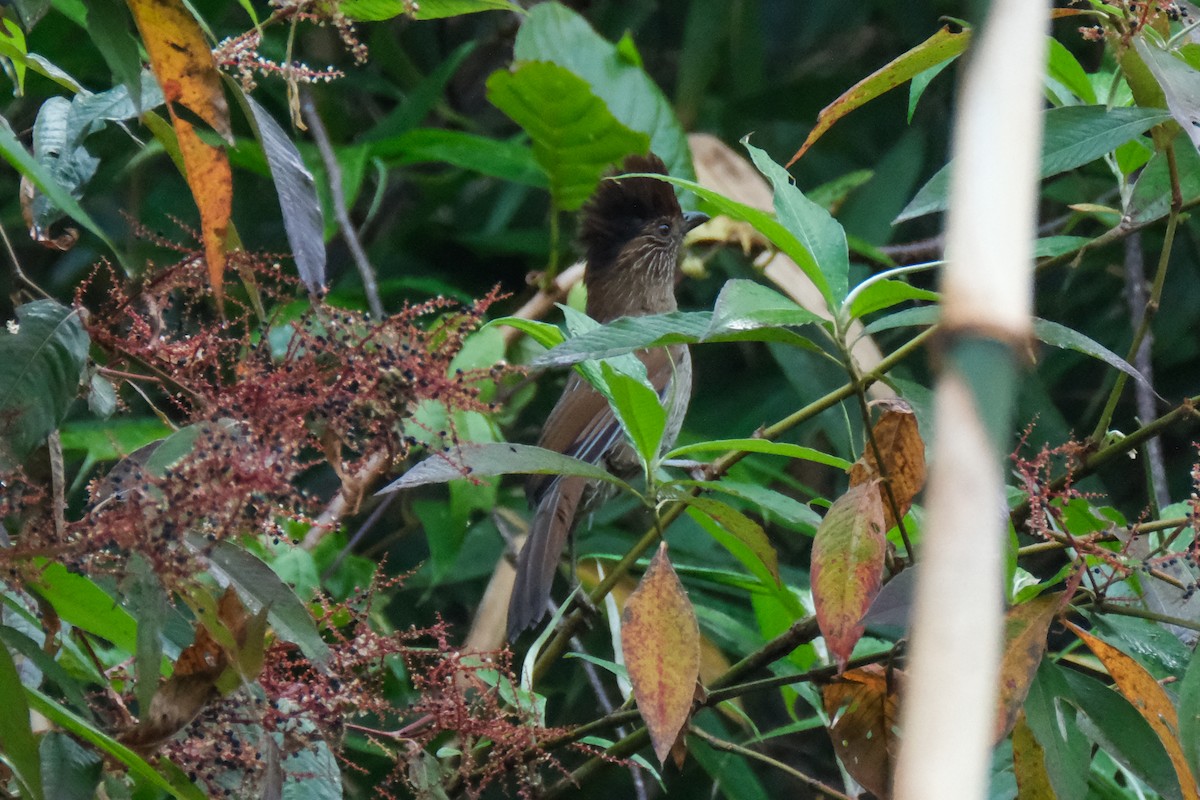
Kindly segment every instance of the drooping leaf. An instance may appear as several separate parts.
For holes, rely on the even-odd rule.
[[[16,308],[16,321],[0,334],[0,470],[15,468],[61,423],[78,391],[86,362],[89,340],[76,311],[51,300],[37,300]]]
[[[687,179],[694,177],[686,136],[668,100],[643,69],[624,58],[617,47],[597,34],[582,16],[557,2],[544,2],[534,6],[520,28],[514,46],[514,59],[528,61],[550,61],[571,71],[589,84],[592,90],[606,105],[610,113],[628,129],[648,134],[649,148],[664,161],[672,175]]]
[[[845,231],[826,209],[804,196],[785,169],[774,161],[762,150],[750,144],[747,137],[742,140],[756,166],[772,183],[774,190],[774,207],[778,221],[800,241],[817,265],[825,281],[817,285],[825,297],[831,311],[841,304],[848,291],[849,253]]]
[[[1137,661],[1106,642],[1092,635],[1070,622],[1064,622],[1103,663],[1119,690],[1140,712],[1160,739],[1175,769],[1184,797],[1195,797],[1200,792],[1190,766],[1190,762],[1179,741],[1179,722],[1175,705],[1162,687]]]
[[[1164,111],[1146,108],[1107,108],[1101,105],[1055,108],[1045,112],[1040,174],[1043,179],[1094,161],[1154,126],[1170,119],[1170,115]],[[927,182],[896,219],[897,223],[946,209],[951,165],[946,165]]]
[[[810,132],[802,145],[788,163],[789,167],[802,157],[812,144],[839,120],[854,110],[922,73],[948,62],[962,53],[970,42],[971,34],[969,30],[953,29],[947,24],[932,36],[857,83],[818,113],[817,123]]]
[[[872,438],[879,449],[879,459],[869,440],[866,444],[862,456],[850,469],[850,485],[854,486],[878,479],[886,480],[898,508],[898,518],[890,502],[884,501],[885,530],[891,530],[908,511],[915,497],[922,489],[926,480],[925,444],[919,432],[916,415],[906,401],[896,399],[883,404],[884,411],[872,428]]]
[[[664,457],[671,459],[702,452],[741,451],[780,456],[804,460],[826,465],[843,471],[850,470],[851,462],[836,456],[809,447],[757,438],[741,438],[703,441],[675,447]]]
[[[26,703],[24,690],[12,656],[6,647],[0,642],[0,693],[5,699],[6,707],[4,713],[0,713],[0,753],[4,754],[6,763],[22,787],[22,794],[26,794],[35,800],[41,800],[43,796],[42,779],[37,741],[32,732],[29,709]]]
[[[645,152],[650,144],[645,134],[631,130],[614,117],[585,81],[564,67],[544,60],[520,63],[511,71],[496,71],[487,81],[488,99],[521,126],[531,136],[535,158],[548,175],[552,200],[556,210],[578,210],[591,194],[606,168],[629,154]]]
[[[128,0],[167,104],[185,167],[185,176],[199,211],[210,284],[219,303],[223,295],[224,270],[226,261],[226,241],[232,205],[232,174],[225,151],[203,141],[191,123],[176,111],[177,104],[202,120],[228,142],[233,143],[228,106],[223,92],[221,79],[204,32],[182,0]]]
[[[1153,388],[1141,373],[1124,359],[1078,331],[1052,321],[1036,318],[1033,320],[1034,334],[1037,339],[1053,346],[1076,351],[1100,360],[1127,374],[1153,392]]]
[[[1010,609],[1006,616],[1004,649],[1000,671],[1000,684],[999,711],[995,741],[1001,740],[1014,726],[1046,649],[1049,626],[1061,605],[1061,594],[1043,595]]]
[[[639,711],[647,726],[656,755],[664,762],[690,717],[699,674],[700,636],[694,610],[668,558],[666,544],[662,543],[638,586],[630,597],[622,614],[621,639],[623,653]]]
[[[667,423],[667,416],[658,395],[648,383],[617,371],[608,362],[601,362],[601,369],[608,390],[606,396],[623,429],[633,444],[645,464],[653,463],[658,455]]]
[[[1066,702],[1071,693],[1063,677],[1064,670],[1046,658],[1039,666],[1027,696],[1024,708],[1026,722],[1038,745],[1044,752],[1042,763],[1057,800],[1084,800],[1087,793],[1087,775],[1090,756],[1089,743],[1077,724],[1075,709]]]
[[[1200,72],[1170,53],[1147,42],[1145,36],[1138,36],[1134,38],[1134,47],[1161,87],[1167,106],[1175,120],[1189,137],[1196,148],[1200,146]]]
[[[208,552],[209,557],[236,585],[241,596],[257,603],[257,607],[251,605],[250,612],[256,613],[263,609],[267,610],[270,624],[282,638],[297,645],[307,658],[318,667],[323,667],[329,662],[330,650],[321,637],[311,613],[292,588],[286,585],[272,569],[257,556],[229,541],[219,541]]]
[[[677,498],[687,504],[690,512],[694,511],[710,519],[716,526],[703,526],[753,574],[767,587],[780,585],[778,566],[778,556],[761,526],[745,515],[723,502],[710,497],[683,495]]]
[[[897,688],[892,682],[900,673],[889,674],[884,666],[874,664],[844,673],[822,688],[822,699],[826,713],[832,721],[829,734],[839,759],[854,780],[879,798],[890,797],[891,778],[898,751],[899,702]]]
[[[860,319],[869,314],[880,311],[909,300],[922,300],[936,302],[941,299],[938,293],[917,287],[903,281],[893,280],[882,280],[872,283],[854,297],[849,309],[851,318]]]
[[[864,632],[863,619],[881,585],[886,545],[883,508],[878,481],[852,487],[830,507],[815,536],[811,556],[811,583],[818,624],[831,654],[836,660],[840,671],[844,670],[855,645]]]
[[[362,21],[381,21],[407,14],[418,20],[429,20],[493,10],[524,13],[523,9],[506,0],[418,0],[348,0],[338,6],[339,11],[352,19]]]
[[[311,293],[319,291],[325,282],[326,254],[323,235],[323,220],[313,177],[305,165],[295,145],[270,114],[248,94],[241,94],[250,111],[257,135],[267,158],[281,209],[285,231],[301,278]]]
[[[36,580],[30,586],[50,604],[61,619],[111,642],[115,646],[131,655],[137,653],[137,625],[135,619],[108,594],[87,577],[70,572],[61,564],[46,564]]]
[[[383,489],[377,494],[382,494],[428,484],[443,483],[460,478],[483,477],[507,474],[554,474],[575,475],[607,481],[628,489],[628,485],[602,467],[549,450],[533,446],[503,442],[495,443],[460,444],[443,453],[430,456]]]

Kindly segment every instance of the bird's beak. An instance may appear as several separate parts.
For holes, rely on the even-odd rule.
[[[684,233],[688,232],[708,221],[710,217],[702,212],[688,211],[683,214],[684,224]]]

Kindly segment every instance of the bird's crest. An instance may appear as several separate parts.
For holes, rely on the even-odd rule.
[[[638,234],[647,224],[660,219],[671,221],[681,215],[680,205],[670,184],[653,178],[631,178],[613,179],[612,175],[627,173],[646,173],[667,174],[666,166],[658,156],[652,153],[647,155],[636,155],[626,158],[620,169],[609,173],[583,208],[583,219],[580,230],[580,240],[586,252],[589,264],[594,268],[601,268],[613,260],[624,244]]]

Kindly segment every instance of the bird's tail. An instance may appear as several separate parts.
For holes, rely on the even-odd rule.
[[[587,483],[586,479],[578,476],[562,476],[540,500],[527,539],[518,556],[515,580],[508,611],[507,636],[510,641],[545,616],[554,576],[568,536],[574,524],[578,507]]]

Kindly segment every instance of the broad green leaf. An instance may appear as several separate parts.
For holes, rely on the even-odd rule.
[[[714,492],[719,492],[755,505],[767,522],[776,521],[788,527],[803,529],[807,533],[812,533],[820,523],[821,517],[810,507],[794,498],[759,484],[725,479],[715,481],[680,480],[671,482],[673,486],[686,487],[697,487]]]
[[[800,148],[789,162],[788,167],[801,158],[811,145],[839,120],[854,110],[923,73],[948,63],[963,52],[971,39],[971,30],[953,30],[947,24],[932,36],[857,83],[818,113],[818,120]]]
[[[774,190],[774,206],[777,218],[782,225],[791,232],[811,255],[825,279],[819,286],[831,310],[835,309],[845,297],[848,291],[849,251],[844,230],[826,209],[804,196],[786,170],[775,162],[762,150],[750,144],[747,136],[742,141],[756,166],[772,183]]]
[[[502,442],[498,443],[464,444],[453,446],[445,452],[433,455],[410,469],[401,477],[377,493],[382,494],[423,485],[442,483],[461,478],[486,477],[507,474],[554,474],[575,475],[608,481],[628,490],[630,486],[602,467],[546,449],[533,446]]]
[[[459,131],[421,128],[369,144],[366,151],[371,155],[379,157],[392,166],[422,163],[444,163],[507,181],[540,188],[549,187],[548,179],[529,147],[517,142],[498,140]]]
[[[705,337],[734,332],[751,330],[764,327],[795,326],[824,322],[821,317],[809,311],[783,295],[754,281],[741,279],[727,281],[716,301],[711,322]]]
[[[1192,656],[1179,689],[1179,742],[1193,775],[1200,775],[1200,658]]]
[[[516,317],[504,317],[487,322],[483,329],[494,327],[512,327],[525,333],[542,345],[549,348],[562,344],[566,338],[561,329],[553,324]]]
[[[347,0],[338,6],[339,11],[352,19],[366,22],[381,21],[408,13],[417,20],[429,20],[493,10],[508,11],[523,13],[523,9],[506,0]]]
[[[1200,72],[1164,50],[1148,43],[1143,35],[1134,38],[1135,48],[1161,87],[1171,115],[1189,137],[1195,147],[1200,147]]]
[[[13,658],[6,646],[0,644],[0,696],[5,697],[5,709],[0,715],[0,751],[4,762],[12,771],[18,782],[23,787],[22,796],[27,795],[34,800],[41,800],[43,793],[38,745],[31,728],[29,709],[25,701],[25,694]]]
[[[1172,193],[1169,160],[1165,152],[1156,152],[1137,177],[1127,211],[1130,225],[1143,225],[1166,216],[1170,209]],[[1185,205],[1190,205],[1200,198],[1200,155],[1195,148],[1180,137],[1175,140],[1174,153],[1180,185],[1180,193]]]
[[[180,800],[206,800],[206,794],[192,783],[181,780],[170,782],[154,769],[139,755],[38,690],[27,687],[25,692],[31,707],[57,725],[81,739],[90,743],[126,767],[132,775]],[[182,776],[176,768],[175,773]]]
[[[69,421],[60,429],[60,437],[64,451],[85,451],[89,459],[98,462],[115,461],[152,442],[163,439],[173,432],[157,417],[136,418],[128,417],[119,417],[111,420],[91,420]]]
[[[901,327],[934,325],[939,321],[941,314],[940,306],[923,306],[921,307],[905,309],[885,316],[873,321],[864,327],[864,334],[872,335],[878,332]]]
[[[550,61],[569,70],[590,84],[592,90],[607,106],[609,112],[627,128],[647,134],[650,139],[650,149],[664,161],[672,175],[687,179],[693,178],[690,153],[685,134],[664,94],[641,68],[629,62],[614,45],[597,34],[583,17],[557,2],[544,2],[533,6],[520,28],[514,46],[514,58],[520,61]]]
[[[1092,241],[1089,237],[1061,235],[1040,238],[1035,241],[1034,254],[1035,258],[1053,257],[1077,251]]]
[[[76,311],[51,300],[39,300],[16,307],[16,323],[10,323],[7,331],[0,331],[0,470],[12,469],[20,464],[60,423],[78,392],[86,361],[89,339]]]
[[[95,752],[86,749],[65,733],[51,730],[42,737],[39,749],[46,795],[57,800],[91,800],[95,797],[97,788],[103,773],[103,761]]]
[[[676,447],[667,453],[663,458],[676,459],[682,456],[705,452],[741,451],[781,456],[810,461],[830,466],[843,471],[851,469],[851,462],[815,449],[793,444],[779,442],[758,438],[740,438],[698,442]]]
[[[1170,114],[1156,109],[1130,108],[1108,108],[1098,105],[1051,109],[1045,112],[1040,175],[1044,178],[1058,174],[1094,161],[1154,126],[1170,119]],[[946,209],[951,164],[947,164],[926,183],[894,222],[902,222]]]
[[[644,464],[653,464],[658,455],[667,421],[667,415],[656,392],[646,382],[617,371],[608,362],[602,362],[600,368],[608,389],[606,396],[618,420]]]
[[[1094,104],[1098,102],[1092,85],[1086,73],[1075,57],[1063,44],[1053,37],[1048,37],[1048,55],[1047,76],[1059,83],[1085,103]]]
[[[6,58],[11,62],[16,81],[14,96],[20,96],[24,94],[25,77],[26,73],[27,44],[24,33],[15,20],[6,17],[0,20],[0,57]]]
[[[1105,362],[1134,378],[1140,383],[1153,391],[1153,388],[1141,373],[1124,359],[1078,331],[1047,320],[1034,318],[1033,322],[1034,334],[1036,338],[1050,345],[1079,352]]]
[[[291,139],[270,114],[252,97],[237,88],[234,93],[247,107],[258,139],[265,153],[281,210],[287,239],[301,279],[311,292],[319,291],[325,282],[326,253],[323,232],[323,220],[314,180]]]
[[[229,541],[219,541],[208,550],[208,555],[215,566],[225,573],[236,586],[242,598],[248,600],[247,606],[250,613],[257,613],[263,608],[267,609],[269,622],[281,638],[297,645],[307,658],[319,667],[327,665],[330,658],[329,648],[321,637],[311,613],[292,588],[286,585],[270,567],[255,555]]]
[[[592,359],[606,359],[626,354],[643,348],[668,345],[744,341],[772,341],[816,351],[817,346],[804,337],[783,327],[765,326],[728,330],[714,329],[712,312],[673,312],[666,314],[637,317],[623,317],[589,331],[574,336],[533,360],[533,366],[565,366]]]
[[[123,255],[117,251],[113,243],[104,232],[92,219],[68,190],[58,184],[50,172],[45,167],[38,163],[19,140],[6,119],[0,117],[0,155],[6,160],[21,174],[29,179],[39,191],[48,196],[56,206],[97,237],[115,255],[122,265],[127,265]]]
[[[936,302],[941,298],[938,293],[913,286],[907,282],[895,280],[881,280],[871,284],[855,296],[850,308],[851,317],[857,319],[909,300],[923,300]]]
[[[1167,800],[1182,800],[1174,770],[1165,749],[1145,720],[1126,699],[1111,687],[1102,683],[1094,678],[1072,670],[1064,670],[1062,674],[1070,688],[1072,705],[1085,716],[1079,721],[1082,732],[1103,748],[1115,759]],[[1187,745],[1183,735],[1185,709],[1197,706],[1185,706],[1186,694],[1185,689],[1180,695],[1180,737],[1186,753]]]
[[[61,619],[109,641],[118,648],[131,655],[137,653],[137,624],[134,618],[107,593],[87,577],[69,572],[61,563],[44,564],[44,569],[29,587],[49,602]]]
[[[564,67],[544,60],[520,63],[511,71],[503,70],[492,73],[487,82],[488,99],[522,127],[532,138],[534,156],[548,176],[554,209],[570,211],[580,208],[590,195],[607,167],[627,155],[646,151],[649,143],[645,134],[631,130],[616,119],[583,79]]]

